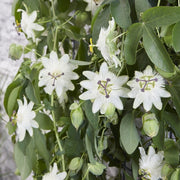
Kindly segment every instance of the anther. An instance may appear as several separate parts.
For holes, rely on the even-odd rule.
[[[140,79],[136,78],[136,82],[139,82],[139,80]]]

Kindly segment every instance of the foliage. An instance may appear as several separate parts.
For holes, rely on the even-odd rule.
[[[43,27],[44,31],[34,31],[36,38],[36,43],[29,37],[29,43],[24,47],[13,44],[10,49],[11,59],[19,59],[22,53],[35,52],[36,61],[25,58],[16,76],[5,92],[4,106],[11,121],[6,124],[15,145],[14,153],[16,164],[22,180],[26,180],[32,171],[34,179],[38,180],[42,179],[43,175],[49,172],[49,168],[56,162],[60,172],[67,171],[67,179],[73,180],[78,179],[86,180],[104,179],[108,177],[108,168],[113,167],[119,168],[115,179],[133,179],[142,178],[138,174],[140,154],[137,147],[147,148],[151,145],[158,151],[164,151],[165,163],[168,167],[172,167],[170,172],[164,168],[162,175],[172,179],[179,175],[180,129],[180,42],[179,34],[180,28],[180,6],[179,1],[165,0],[158,5],[153,1],[135,0],[131,1],[123,0],[106,0],[99,5],[94,14],[86,9],[87,2],[80,0],[30,0],[14,0],[12,9],[12,13],[17,24],[17,30],[22,32],[21,25],[21,13],[17,9],[22,9],[30,13],[37,11],[37,23]],[[133,108],[133,99],[126,97],[121,98],[123,105],[123,110],[108,106],[109,114],[100,112],[92,113],[92,107],[96,100],[78,100],[84,89],[80,88],[81,81],[85,79],[83,71],[98,71],[104,59],[103,53],[95,46],[102,28],[107,29],[111,19],[115,19],[117,33],[115,39],[113,33],[107,36],[117,43],[118,50],[116,56],[120,60],[121,67],[109,66],[109,70],[117,76],[129,75],[129,79],[133,79],[135,72],[142,71],[149,65],[164,78],[166,90],[170,92],[171,97],[162,99],[162,108],[157,110],[154,106],[148,112],[141,106],[137,108]],[[68,79],[68,88],[64,90],[63,101],[61,101],[56,89],[52,94],[47,93],[43,86],[39,87],[39,74],[43,67],[43,58],[49,58],[52,51],[56,52],[60,59],[66,52],[69,56],[74,71],[80,78]],[[18,99],[22,100],[24,96],[34,103],[33,109],[36,113],[35,121],[39,124],[39,129],[33,129],[33,136],[27,133],[23,141],[19,142],[16,137],[16,114],[18,110]],[[145,113],[154,114],[160,125],[158,134],[152,138],[147,136],[143,130],[142,117]],[[54,82],[60,75],[53,75],[49,73]],[[71,79],[74,86],[69,92]],[[157,80],[145,80],[144,89],[148,82]],[[107,94],[106,85],[100,84]]]

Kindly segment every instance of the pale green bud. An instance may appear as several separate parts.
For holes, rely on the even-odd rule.
[[[21,45],[11,44],[9,50],[9,57],[14,60],[16,60],[20,59],[21,55],[22,57],[23,49]]]
[[[77,158],[73,158],[70,163],[69,165],[69,169],[73,171],[78,170],[80,170],[83,164],[83,160],[79,157],[75,157]]]
[[[176,172],[175,170],[171,176],[171,179],[169,180],[179,180],[180,178],[180,169],[178,169],[180,168],[176,169]]]
[[[143,125],[143,129],[146,135],[150,137],[154,137],[158,134],[159,130],[159,123],[157,119],[156,118],[154,113],[148,114],[147,113],[143,115],[142,120]]]
[[[115,106],[111,103],[109,103],[106,111],[105,114],[108,118],[110,118],[114,115],[115,111]]]
[[[78,103],[74,103],[70,106],[71,114],[70,112],[71,121],[73,125],[76,129],[77,130],[83,122],[83,113],[82,109],[79,105]]]
[[[161,173],[162,177],[166,178],[164,179],[169,179],[169,176],[173,173],[174,169],[168,164],[166,164],[168,163],[164,164],[161,170]]]

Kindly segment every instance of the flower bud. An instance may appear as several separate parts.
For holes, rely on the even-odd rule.
[[[175,170],[171,176],[171,179],[169,180],[179,180],[180,178],[180,169],[178,169],[180,168],[176,169],[176,172]]]
[[[154,113],[148,114],[147,113],[143,115],[142,120],[143,125],[143,129],[146,135],[152,138],[153,137],[154,137],[158,134],[159,130],[159,123],[157,119],[156,118]]]
[[[9,50],[9,57],[14,60],[16,60],[20,59],[21,56],[23,52],[23,49],[21,45],[11,44]]]
[[[107,109],[105,113],[105,115],[109,118],[113,116],[115,111],[115,106],[111,103],[109,103]]]
[[[174,170],[170,165],[166,163],[167,164],[164,164],[161,170],[161,173],[162,177],[166,178],[164,179],[169,179],[169,177],[172,173]]]
[[[71,121],[73,125],[76,129],[77,130],[83,122],[83,113],[82,109],[79,105],[78,103],[74,103],[70,106],[71,114],[70,112]]]

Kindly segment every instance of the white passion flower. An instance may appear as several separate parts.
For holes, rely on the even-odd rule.
[[[50,167],[50,172],[45,174],[42,179],[43,180],[64,180],[66,178],[67,174],[68,173],[64,172],[58,173],[58,170],[57,165],[55,162],[52,169],[52,167]]]
[[[148,150],[148,154],[146,155],[144,148],[140,147],[139,146],[140,155],[141,153],[141,158],[139,160],[139,174],[140,174],[142,179],[145,180],[159,180],[157,179],[161,178],[161,170],[163,165],[163,161],[164,155],[163,151],[158,152],[157,154],[152,146],[150,146]]]
[[[109,21],[109,25],[107,29],[106,29],[102,27],[100,31],[99,38],[96,45],[99,50],[100,50],[103,57],[107,62],[110,65],[115,65],[116,69],[118,65],[121,66],[120,60],[118,59],[117,55],[119,54],[119,50],[118,50],[116,41],[117,31],[115,31],[116,25],[113,17],[111,21]]]
[[[143,104],[143,106],[146,111],[150,111],[152,107],[153,103],[155,107],[160,110],[162,109],[162,105],[161,98],[159,97],[163,97],[167,98],[171,96],[169,92],[164,89],[165,83],[164,79],[158,74],[152,70],[151,66],[147,66],[145,70],[143,72],[135,71],[135,78],[127,83],[131,88],[132,89],[128,94],[129,97],[131,98],[135,98],[133,105],[133,108],[136,109],[142,102]]]
[[[105,114],[106,111],[109,106],[114,106],[118,109],[122,110],[123,109],[123,105],[121,99],[118,97],[127,97],[127,93],[130,91],[126,88],[122,87],[128,80],[128,76],[122,76],[118,77],[107,69],[109,68],[105,62],[101,65],[99,73],[95,73],[90,71],[85,71],[84,70],[83,75],[87,77],[90,80],[84,80],[80,82],[80,85],[84,88],[88,90],[79,96],[79,98],[83,100],[91,100],[93,101],[92,112],[95,113],[99,110],[100,110],[101,114]]]
[[[40,31],[44,30],[44,27],[36,23],[34,23],[37,17],[37,13],[38,12],[34,11],[30,14],[29,14],[25,11],[21,9],[16,10],[19,12],[22,12],[22,16],[20,26],[22,30],[27,36],[28,40],[30,38],[34,39],[33,40],[34,43],[36,41],[35,36],[34,30],[35,31]]]
[[[36,115],[34,111],[32,111],[32,110],[34,103],[32,102],[31,101],[28,105],[25,96],[24,99],[24,105],[21,100],[17,100],[18,102],[19,107],[16,115],[17,129],[17,136],[19,140],[19,141],[23,141],[25,137],[26,129],[31,137],[33,134],[33,129],[31,128],[38,128],[39,126],[37,122],[34,119]]]
[[[87,11],[91,11],[93,16],[95,12],[98,7],[104,0],[84,0],[87,4],[87,6],[85,10]]]
[[[63,97],[66,97],[67,99],[66,91],[69,90],[74,90],[74,86],[71,81],[71,80],[75,80],[79,77],[73,70],[77,68],[77,65],[74,65],[69,62],[70,59],[68,55],[67,54],[63,55],[59,60],[56,52],[52,51],[50,54],[50,58],[44,57],[42,57],[42,63],[44,67],[40,72],[39,75],[39,84],[38,84],[40,87],[45,86],[44,89],[47,94],[51,95],[53,92],[53,90],[55,90],[58,97],[59,97],[61,103],[63,101]]]

